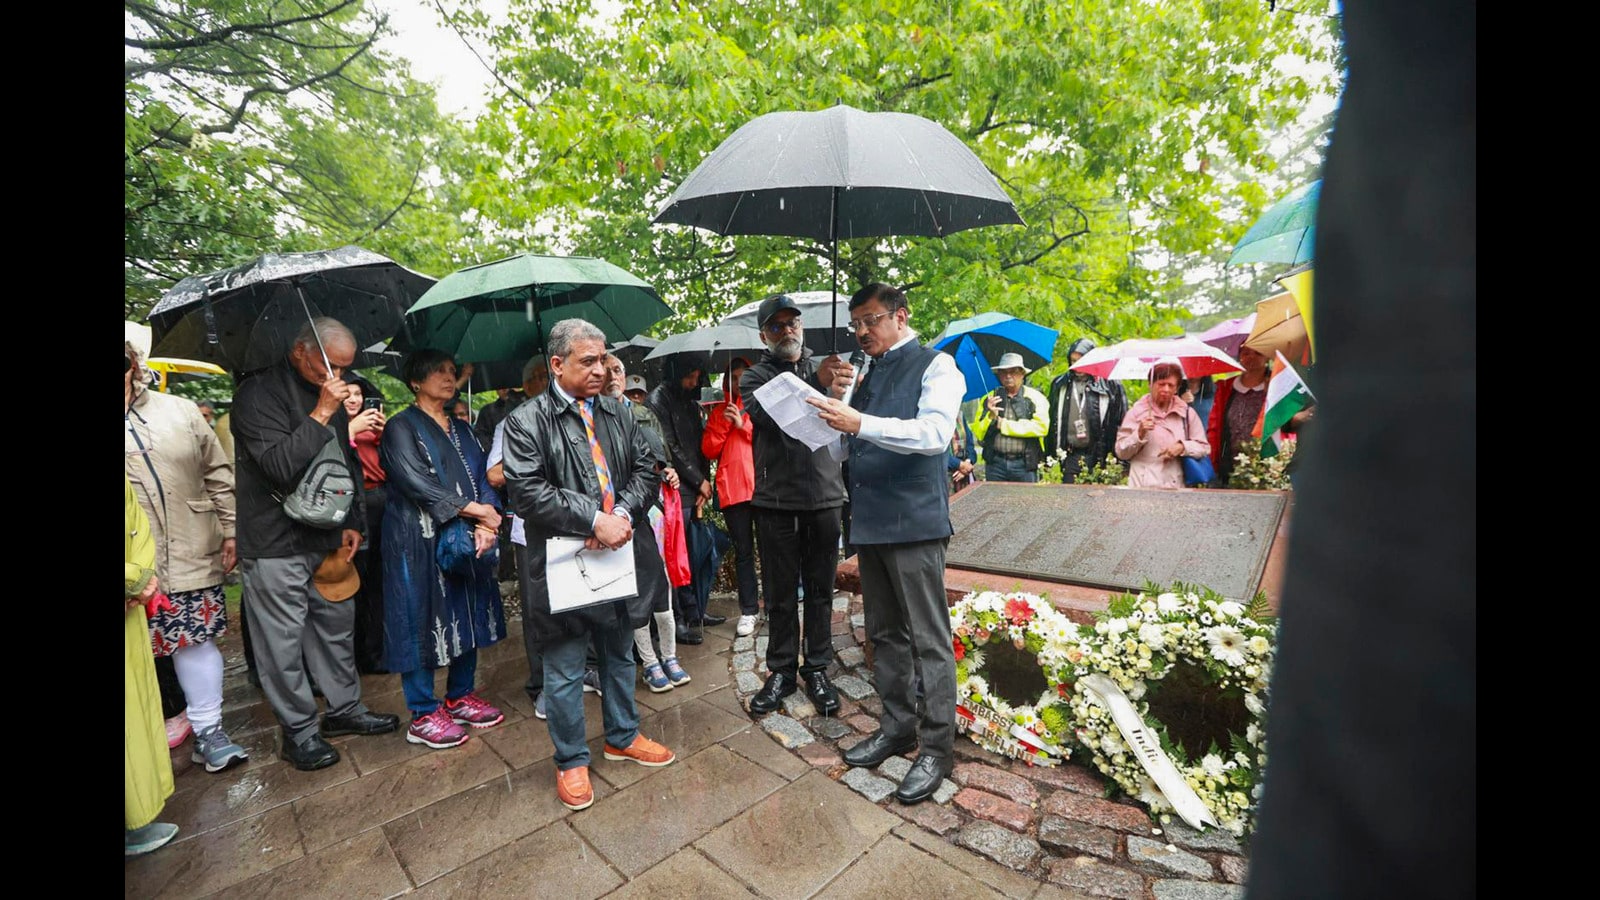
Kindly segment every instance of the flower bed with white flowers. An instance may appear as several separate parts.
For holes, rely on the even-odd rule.
[[[1067,701],[1070,680],[1081,653],[1079,628],[1048,601],[1032,594],[987,591],[969,594],[950,609],[957,677],[957,727],[984,748],[1035,765],[1054,766],[1067,756],[1065,742],[1071,738],[1071,717]]]
[[[1077,649],[1081,662],[1064,682],[1096,672],[1112,679],[1129,699],[1146,725],[1159,735],[1162,748],[1220,825],[1238,836],[1252,830],[1261,773],[1266,761],[1265,706],[1276,641],[1275,625],[1252,618],[1244,605],[1203,589],[1176,584],[1169,592],[1114,596],[1091,631],[1085,628]],[[1073,734],[1094,765],[1166,823],[1171,821],[1172,805],[1154,784],[1123,739],[1110,714],[1088,691],[1073,691],[1069,697]]]

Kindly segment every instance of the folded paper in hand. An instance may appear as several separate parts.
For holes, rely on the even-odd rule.
[[[821,398],[825,396],[790,372],[784,372],[754,391],[753,395],[763,409],[785,433],[814,450],[839,440],[842,434],[821,420],[818,409],[805,402],[808,397]]]
[[[551,537],[546,540],[546,576],[551,612],[556,613],[618,599],[635,597],[638,593],[631,539],[619,549],[584,549],[585,538]]]

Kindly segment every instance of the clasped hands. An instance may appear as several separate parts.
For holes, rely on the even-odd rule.
[[[625,546],[632,536],[632,525],[630,519],[614,511],[601,513],[596,517],[593,534],[585,539],[585,549],[596,550],[603,548],[615,550]]]

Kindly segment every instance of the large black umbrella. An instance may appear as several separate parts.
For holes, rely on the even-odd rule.
[[[353,245],[333,250],[265,255],[229,269],[182,279],[162,297],[147,317],[153,332],[152,355],[196,359],[215,363],[238,375],[274,364],[288,352],[295,336],[314,316],[329,316],[343,323],[355,336],[357,346],[365,348],[391,337],[402,327],[404,313],[435,281],[384,256]]]
[[[807,237],[831,244],[834,291],[837,287],[837,240],[895,235],[944,236],[975,227],[1023,223],[1012,202],[991,173],[967,146],[935,121],[904,113],[863,111],[840,105],[817,112],[770,112],[740,127],[695,168],[653,218],[654,222],[690,225],[718,233]]]

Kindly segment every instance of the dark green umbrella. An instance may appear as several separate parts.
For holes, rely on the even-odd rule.
[[[460,362],[523,361],[545,349],[552,326],[562,319],[581,318],[601,328],[608,342],[631,338],[673,313],[651,285],[599,258],[548,256],[526,253],[452,272],[427,291],[405,314],[409,330],[394,341],[402,352],[429,347],[450,353]]]
[[[1228,264],[1271,262],[1300,264],[1312,261],[1314,254],[1317,209],[1321,183],[1320,179],[1291,192],[1265,210],[1236,245]]]

